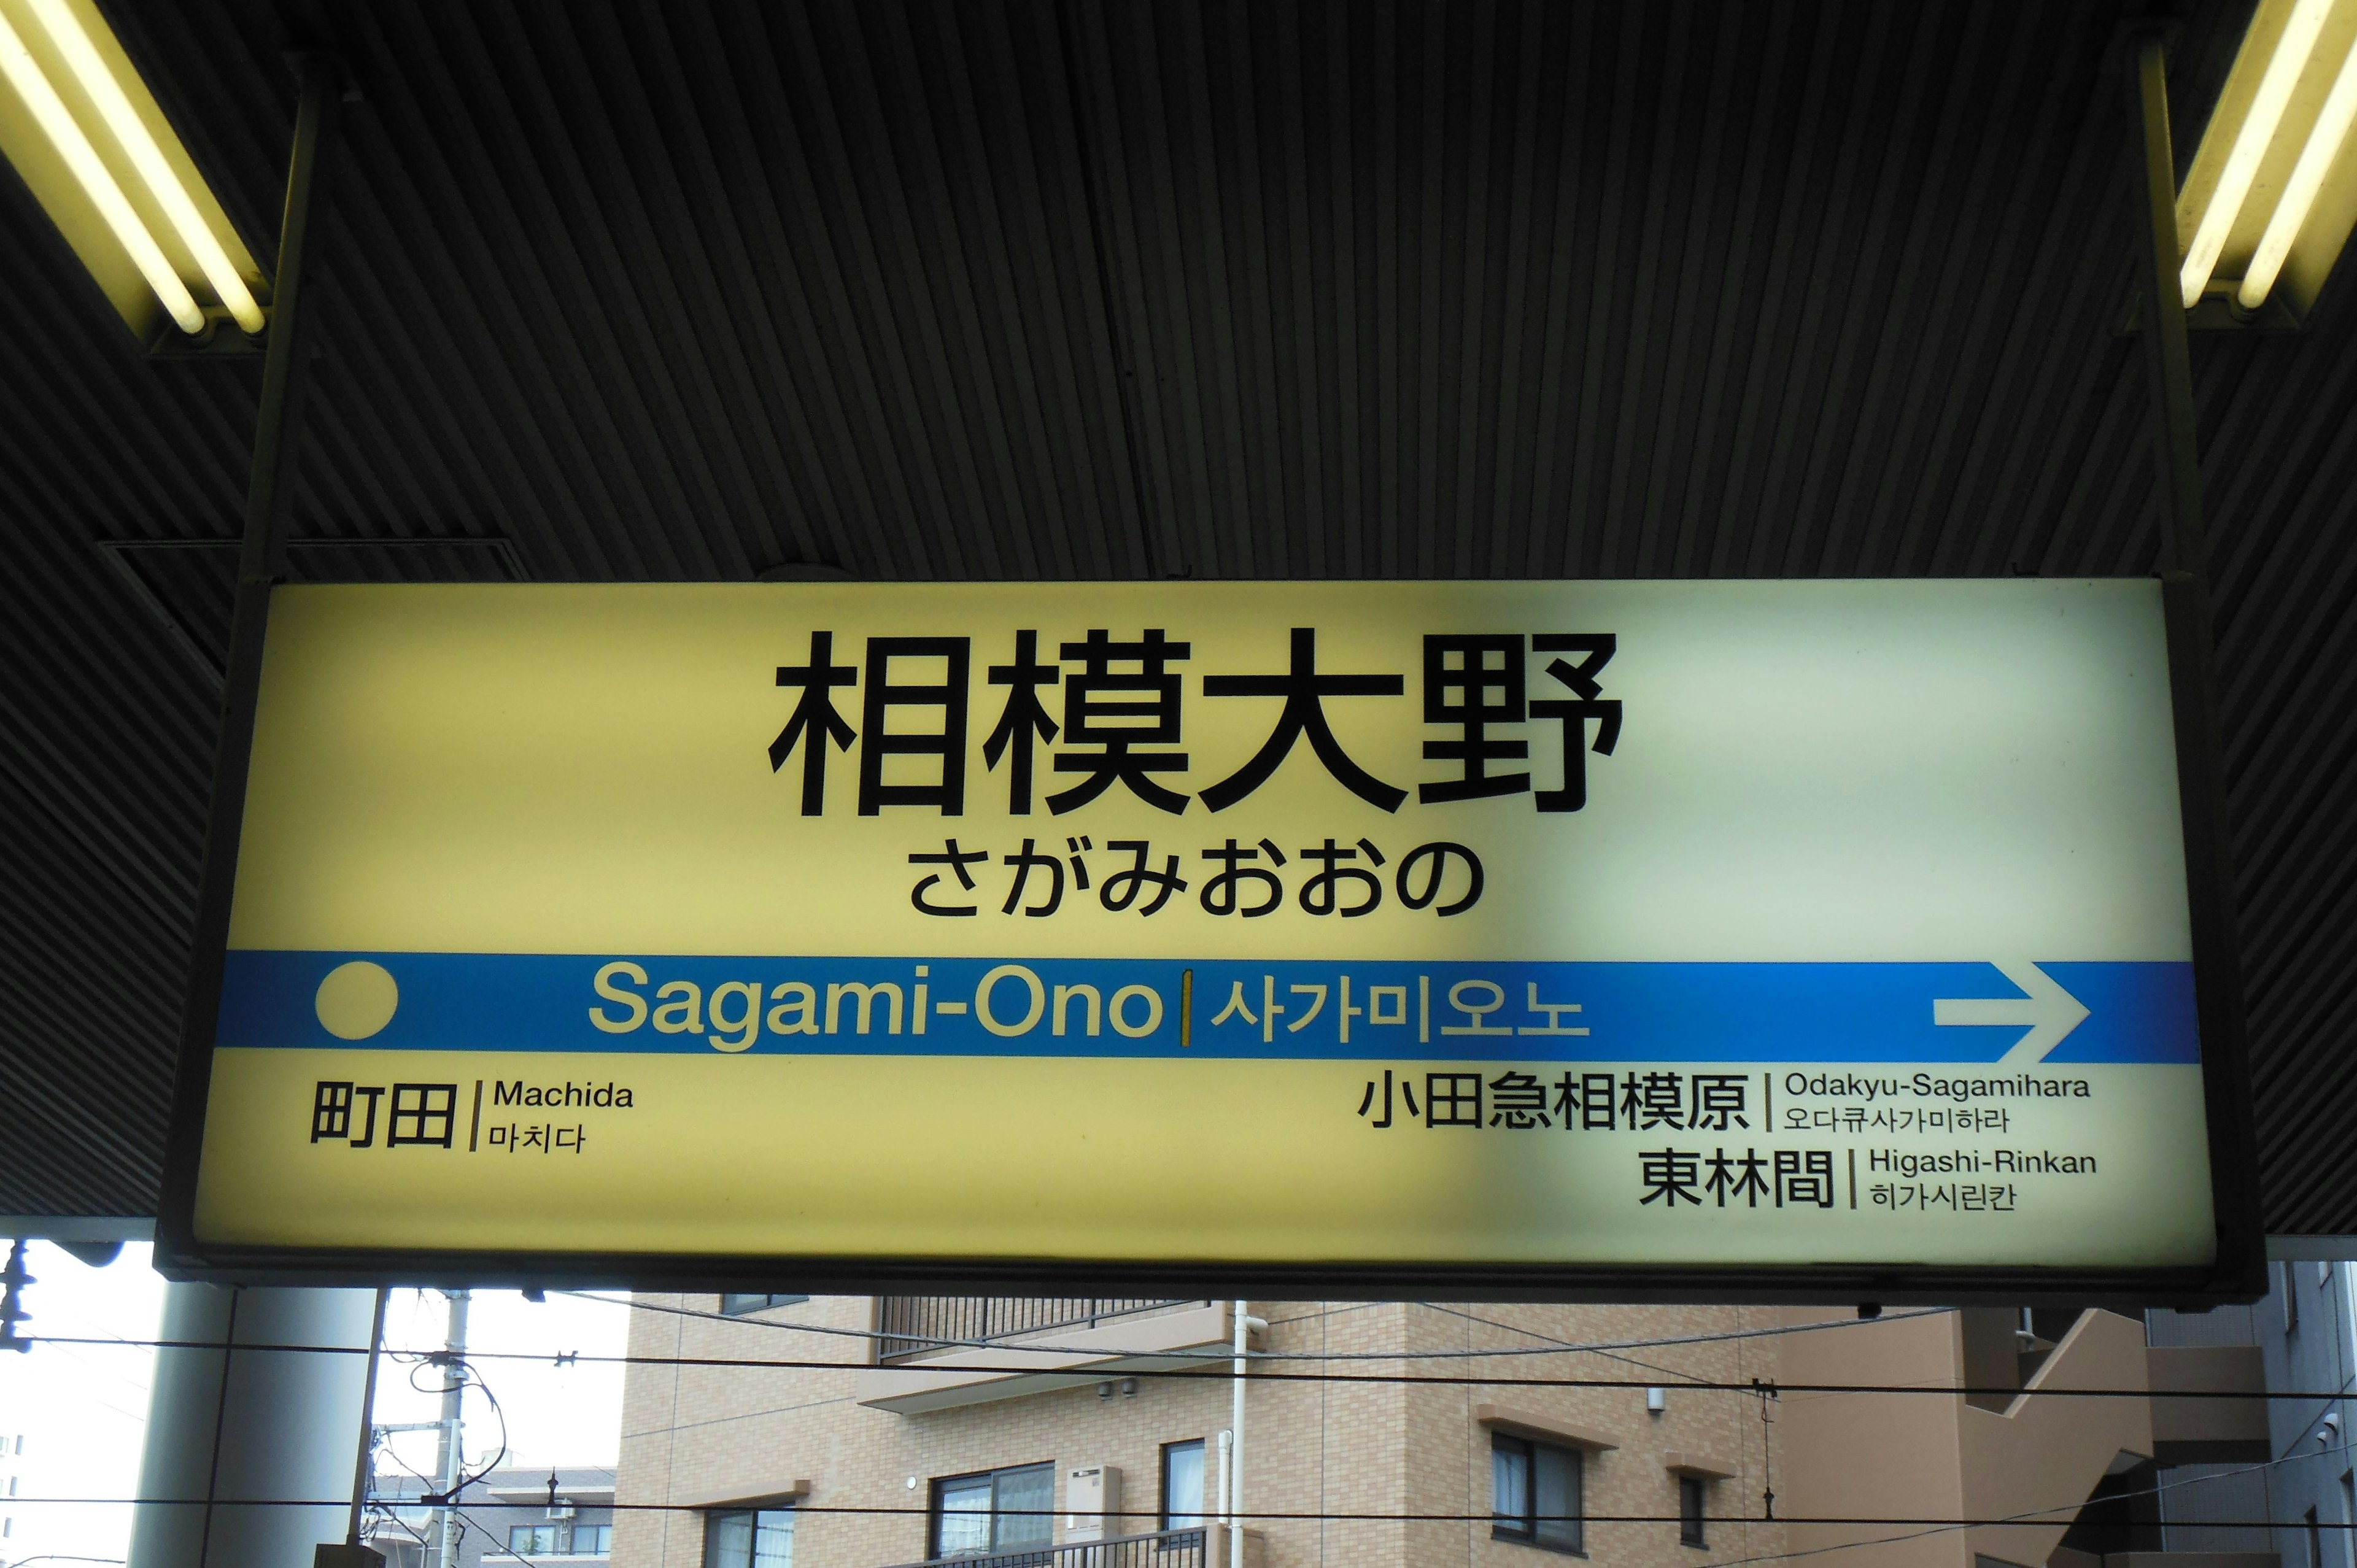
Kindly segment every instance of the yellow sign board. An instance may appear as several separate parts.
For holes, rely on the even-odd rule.
[[[2222,1069],[2201,1024],[2166,616],[2157,583],[1887,582],[282,587],[274,594],[213,1035],[193,1057],[170,1245],[186,1267],[369,1268],[433,1257],[490,1273],[769,1279],[1474,1278],[1544,1288],[1706,1269],[1751,1282],[1921,1274],[2202,1280],[2218,1268],[2219,1179],[2205,1157]]]

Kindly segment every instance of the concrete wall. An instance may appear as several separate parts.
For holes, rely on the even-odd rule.
[[[2043,1564],[2061,1541],[2075,1510],[2115,1463],[2152,1456],[2150,1401],[2140,1398],[2037,1398],[2027,1392],[1999,1412],[1964,1402],[1957,1411],[1965,1518],[2007,1519],[2045,1509],[2037,1522],[1988,1527],[1961,1533],[1964,1551],[2013,1563]],[[2100,1311],[2083,1313],[2025,1386],[2143,1392],[2149,1387],[2144,1328],[2141,1320]]]
[[[1794,1517],[1959,1519],[1963,1506],[1961,1402],[1953,1394],[1811,1393],[1792,1389],[1776,1402],[1779,1511]],[[1776,1342],[1781,1381],[1792,1384],[1857,1383],[1932,1389],[1954,1386],[1965,1359],[1961,1316],[1943,1314],[1891,1319],[1867,1326],[1790,1336]],[[1846,1568],[1972,1568],[1962,1533],[1956,1532],[1877,1546],[1834,1558]],[[1906,1534],[1904,1527],[1795,1524],[1787,1529],[1792,1551],[1814,1551]],[[1841,1321],[1803,1308],[1780,1315],[1787,1324]]]
[[[1796,1551],[1868,1542],[1841,1560],[1853,1568],[1973,1568],[1977,1558],[2035,1565],[2048,1563],[2075,1511],[2120,1455],[2150,1456],[2150,1402],[2144,1399],[1968,1399],[1947,1393],[1807,1393],[1793,1389],[1783,1395],[1778,1488],[1781,1509],[1795,1516],[1909,1520],[1996,1519],[2050,1509],[2039,1522],[1940,1531],[1908,1524],[1794,1524],[1789,1533]],[[2004,1320],[1951,1313],[1891,1319],[1843,1333],[1792,1336],[1778,1342],[1787,1383],[1858,1383],[1932,1390],[2002,1381],[2006,1371],[1987,1352],[1988,1327]],[[2148,1386],[2142,1323],[2104,1312],[2083,1315],[2023,1386],[2143,1391]],[[1809,1322],[1813,1315],[1795,1310],[1788,1321]]]

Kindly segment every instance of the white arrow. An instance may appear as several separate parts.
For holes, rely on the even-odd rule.
[[[2013,1065],[2040,1061],[2089,1015],[2089,1009],[2033,963],[1996,961],[1993,966],[2027,996],[2019,999],[1934,999],[1934,1025],[1973,1026],[2030,1026],[2029,1029],[1999,1060]]]

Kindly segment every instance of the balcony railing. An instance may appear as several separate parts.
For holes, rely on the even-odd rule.
[[[932,1559],[905,1568],[1208,1568],[1206,1530],[1196,1528],[1061,1545]]]
[[[1059,1329],[1095,1326],[1106,1321],[1200,1304],[1186,1300],[1069,1298],[915,1296],[880,1298],[878,1362],[892,1363],[956,1347],[964,1342],[998,1340]]]

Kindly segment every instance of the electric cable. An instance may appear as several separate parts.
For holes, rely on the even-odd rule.
[[[487,1541],[496,1540],[496,1532],[482,1521],[477,1519],[456,1500],[465,1487],[476,1484],[480,1479],[479,1476],[464,1483],[451,1494],[447,1505],[427,1504],[428,1507],[447,1506],[464,1521],[483,1533]],[[392,1461],[423,1484],[430,1487],[437,1484],[420,1474],[388,1450]],[[505,1553],[528,1568],[539,1568],[532,1558],[509,1547]],[[503,1423],[502,1453],[504,1456],[504,1426]],[[483,1475],[490,1473],[487,1468]]]
[[[1965,1529],[1986,1528],[2045,1520],[2045,1516],[2083,1509],[2092,1498],[1985,1520],[1947,1522],[1903,1535],[1727,1560],[1708,1564],[1706,1568],[1751,1568],[1758,1564],[1792,1561],[1838,1552],[1906,1542]],[[2221,1479],[2270,1470],[2281,1465],[2357,1448],[2357,1440],[2321,1451],[2318,1455],[2288,1454],[2258,1464],[2157,1485],[2138,1491],[2114,1494],[2103,1500],[2113,1501],[2156,1496],[2165,1492]],[[2259,1528],[2250,1521],[2201,1521],[2198,1528]],[[2292,1520],[2278,1524],[2271,1522],[2266,1528],[2292,1528]],[[2357,1520],[2343,1522],[2339,1528],[2357,1528]],[[1813,1520],[1782,1520],[1775,1522],[1823,1522]]]
[[[465,1390],[471,1387],[483,1395],[499,1419],[500,1433],[499,1453],[484,1469],[472,1477],[463,1476],[453,1489],[454,1496],[499,1467],[509,1451],[509,1435],[504,1412],[487,1380],[461,1357],[444,1352],[431,1352],[421,1356],[421,1364],[443,1367],[456,1374],[454,1380],[438,1389],[420,1387],[416,1380],[416,1368],[413,1368],[409,1380],[412,1390],[422,1393],[437,1394],[456,1391],[460,1394],[462,1411]],[[404,1353],[395,1352],[394,1359],[404,1359]]]
[[[374,1485],[377,1477],[376,1455],[380,1451],[394,1465],[414,1476],[416,1472],[403,1461],[383,1441],[383,1434],[378,1434],[371,1446],[369,1474],[371,1491],[366,1506],[366,1516],[381,1524],[389,1524],[407,1533],[419,1546],[422,1553],[431,1549],[425,1537],[399,1515],[397,1509],[375,1493]],[[372,1529],[366,1532],[366,1539],[373,1540],[382,1530]]]
[[[1789,1382],[1767,1383],[1781,1393],[1834,1394],[1851,1393],[1928,1396],[2001,1395],[2014,1397],[2218,1400],[2330,1400],[2341,1396],[2336,1391],[2197,1389]],[[1257,1370],[1246,1374],[1251,1382],[1321,1382],[1447,1387],[1556,1387],[1595,1389],[1641,1389],[1655,1386],[1649,1379]],[[469,1350],[468,1359],[588,1365],[670,1366],[752,1369],[849,1371],[879,1370],[873,1363],[814,1359]],[[367,1354],[365,1346],[162,1338],[139,1342],[97,1341],[72,1336],[28,1337],[29,1344],[134,1343],[148,1348],[355,1355]],[[1037,1364],[959,1366],[962,1374],[1060,1377],[1085,1382],[1111,1376],[1144,1379],[1196,1379],[1210,1376],[1214,1364],[1206,1357],[1200,1365],[1168,1369],[1125,1368],[1115,1373]],[[1755,1394],[1760,1384],[1748,1380],[1699,1380],[1682,1385],[1693,1391]],[[1086,1353],[1098,1358],[1134,1355],[1173,1356],[1172,1351],[1122,1351],[1091,1348]],[[1421,1352],[1366,1358],[1392,1361],[1426,1359]],[[1012,1353],[1043,1353],[1039,1346],[996,1346]],[[1567,1353],[1540,1348],[1508,1353],[1527,1356]],[[1358,1361],[1356,1355],[1334,1358]]]
[[[1929,1307],[1865,1318],[1833,1319],[1819,1324],[1784,1325],[1684,1336],[1642,1338],[1580,1345],[1559,1342],[1554,1349],[1479,1349],[1410,1351],[1326,1352],[1247,1351],[1246,1359],[1256,1361],[1379,1361],[1480,1359],[1543,1354],[1594,1353],[1716,1343],[1902,1322],[1956,1312],[1954,1307]],[[640,1311],[748,1326],[761,1328],[873,1341],[906,1342],[920,1337],[927,1348],[1009,1349],[1006,1339],[923,1337],[826,1325],[784,1323],[588,1292],[564,1290],[550,1293]],[[1026,1341],[1019,1348],[1029,1353],[1199,1359],[1210,1365],[1233,1359],[1232,1348],[1195,1350],[1133,1350]],[[1427,1302],[1371,1305],[1432,1305]]]
[[[1701,1381],[1698,1375],[1670,1368],[1663,1367],[1598,1347],[1580,1346],[1513,1325],[1507,1324],[1440,1303],[1419,1302],[1416,1306],[1538,1339],[1553,1349],[1598,1355],[1692,1383]]]
[[[1924,1516],[1796,1515],[1770,1519],[1751,1515],[1709,1515],[1710,1522],[1761,1525],[1924,1526],[1945,1530],[1983,1528],[2026,1522],[2042,1515],[2081,1509],[2090,1498],[2018,1515],[1962,1519]],[[1245,1509],[1242,1517],[1255,1521],[1411,1523],[1490,1522],[1495,1517],[1492,1510],[1400,1512],[1286,1510]],[[112,1497],[19,1498],[7,1499],[11,1507],[29,1503],[82,1506],[197,1508],[204,1498],[151,1498]],[[931,1513],[929,1507],[834,1504],[797,1504],[793,1511],[803,1514],[922,1518]],[[224,1507],[330,1509],[349,1508],[349,1496],[326,1498],[236,1498],[221,1503]],[[596,1505],[615,1512],[698,1514],[709,1512],[711,1505],[697,1503],[616,1503]],[[1587,1523],[1679,1524],[1679,1514],[1589,1512],[1580,1517]],[[2198,1520],[2201,1528],[2262,1529],[2305,1527],[2305,1520],[2223,1519]],[[2234,1473],[2246,1473],[2342,1452],[2344,1448],[2326,1448],[2312,1454],[2291,1454]],[[2357,1520],[2319,1520],[2319,1529],[2357,1531]],[[2199,1485],[2221,1476],[2204,1476],[2165,1484],[2161,1490]],[[1111,1510],[1108,1518],[1154,1518],[1153,1510]],[[1053,1515],[1061,1509],[998,1509],[1013,1515]],[[1737,1568],[1729,1563],[1704,1565],[1707,1568]]]
[[[1852,1326],[1852,1322],[1890,1322],[1954,1311],[1951,1308],[1926,1309],[1895,1317],[1786,1326],[1770,1329],[1578,1345],[1441,1304],[1410,1303],[1543,1342],[1537,1347],[1469,1352],[1477,1359],[1502,1355],[1598,1354],[1684,1380],[1691,1390],[1752,1395],[1772,1392],[1960,1395],[1981,1392],[2018,1396],[2302,1400],[2327,1405],[2346,1396],[2356,1373],[2339,1389],[2244,1391],[2198,1390],[1927,1387],[1920,1385],[1737,1383],[1706,1379],[1614,1354],[1622,1348],[1711,1343]],[[866,1370],[866,1363],[748,1358],[608,1356],[480,1351],[452,1359],[446,1353],[393,1350],[385,1353],[413,1365],[412,1385],[427,1393],[415,1374],[425,1365],[442,1364],[454,1374],[458,1388],[479,1389],[501,1421],[500,1456],[461,1483],[458,1492],[488,1477],[504,1459],[508,1446],[504,1412],[479,1369],[468,1364],[475,1359],[760,1369],[828,1370]],[[1724,1561],[1709,1568],[1745,1568],[1868,1545],[1890,1544],[1952,1530],[2028,1522],[2083,1507],[2083,1500],[1991,1519],[1943,1520],[1857,1516],[1814,1516],[1771,1520],[1728,1515],[1718,1522],[1923,1527],[1912,1534]],[[1514,1378],[1263,1369],[1249,1375],[1255,1381],[1423,1383],[1448,1386],[1534,1386],[1609,1389],[1650,1387],[1638,1379]],[[1489,1513],[1255,1512],[1249,1517],[1265,1521],[1380,1522],[1478,1522],[1490,1517]],[[1467,1351],[1405,1353],[1361,1352],[1327,1355],[1262,1353],[1255,1359],[1362,1362],[1466,1359]],[[102,1345],[138,1348],[225,1348],[221,1342],[56,1336],[42,1336],[35,1343]],[[2254,1466],[2166,1483],[2122,1497],[2141,1497],[2252,1473],[2319,1455],[2294,1453]],[[806,1512],[918,1517],[930,1512],[925,1508],[811,1505]],[[834,1333],[870,1340],[908,1338],[872,1331],[830,1329],[827,1326],[755,1323],[759,1326]],[[743,1325],[745,1318],[631,1301],[619,1305]],[[1680,1523],[1676,1515],[1587,1515],[1591,1523]],[[171,1499],[19,1498],[15,1502],[73,1502],[123,1506]],[[349,1346],[248,1345],[241,1349],[355,1353]],[[617,1504],[619,1511],[702,1512],[690,1504]],[[2208,1526],[2230,1528],[2288,1528],[2297,1521],[2262,1520],[2204,1520]],[[1199,1369],[1124,1370],[1124,1376],[1200,1376]],[[327,1507],[324,1501],[309,1499],[257,1499],[259,1506]],[[968,1369],[977,1372],[1039,1373],[1038,1366]],[[475,1529],[489,1528],[454,1501],[449,1505]],[[975,1348],[1010,1348],[1002,1341],[971,1341]],[[1089,1347],[1092,1354],[1114,1357],[1125,1352]],[[393,1455],[388,1455],[422,1482],[432,1484]],[[2345,1453],[2356,1442],[2319,1452]],[[1053,1347],[1024,1345],[1024,1351],[1049,1350]]]

